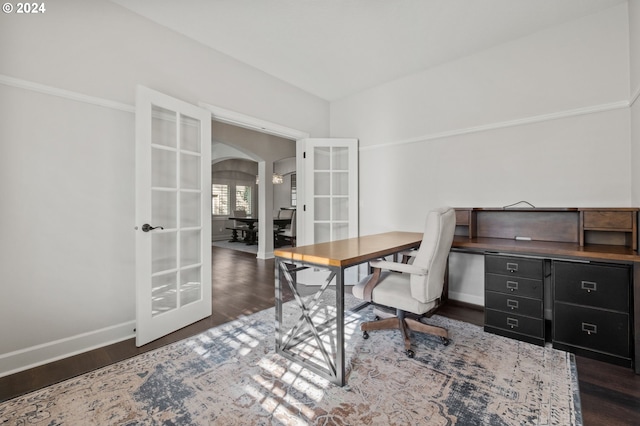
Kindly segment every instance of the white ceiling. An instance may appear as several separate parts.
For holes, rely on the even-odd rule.
[[[546,28],[614,6],[628,0],[181,0],[110,0],[160,24],[324,99],[332,101],[380,84],[525,36]]]

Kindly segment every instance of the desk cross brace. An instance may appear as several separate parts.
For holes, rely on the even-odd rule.
[[[281,263],[280,265],[283,275],[302,311],[297,323],[292,329],[287,332],[286,339],[280,346],[281,350],[286,350],[294,346],[297,343],[291,344],[291,340],[294,339],[298,342],[307,340],[310,332],[313,336],[326,363],[330,374],[334,377],[336,376],[336,367],[329,354],[325,349],[321,339],[319,331],[324,331],[331,328],[328,320],[323,324],[319,324],[316,329],[311,318],[318,310],[313,310],[318,305],[318,301],[331,282],[336,277],[336,272],[331,272],[320,289],[314,296],[307,306],[298,291],[291,273],[304,270],[310,267],[306,266],[301,266],[289,269],[287,264]],[[306,333],[300,334],[306,324],[309,329]]]
[[[336,317],[329,317],[323,322],[317,325],[313,323],[312,317],[319,312],[320,305],[319,301],[322,295],[337,276],[337,272],[331,269],[329,275],[318,291],[314,295],[312,299],[305,303],[296,285],[295,273],[310,268],[310,266],[294,264],[280,260],[278,268],[292,293],[301,311],[295,325],[283,335],[279,332],[277,342],[277,351],[281,354],[294,361],[300,360],[308,367],[338,385],[344,385],[343,361],[338,369],[337,363],[344,357],[343,342],[339,337],[343,331],[341,324],[344,318],[336,312]],[[324,361],[324,366],[314,363],[310,366],[310,361],[291,351],[297,344],[308,341],[312,336]],[[341,342],[336,342],[332,345],[339,350],[335,361],[325,347],[321,335],[328,332],[337,332],[336,338]],[[278,312],[278,320],[282,327],[282,312]]]

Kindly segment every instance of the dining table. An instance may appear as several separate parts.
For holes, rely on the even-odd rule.
[[[247,225],[247,229],[245,231],[245,237],[244,242],[248,245],[252,245],[257,243],[257,232],[256,225],[259,221],[257,217],[231,217],[228,219],[235,221],[243,223]],[[286,219],[284,218],[273,218],[274,227],[277,229],[283,229],[286,225],[291,223],[291,218]]]

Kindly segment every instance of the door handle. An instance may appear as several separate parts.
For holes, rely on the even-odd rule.
[[[143,232],[149,232],[150,230],[157,229],[165,229],[161,226],[152,227],[151,225],[150,225],[146,223],[144,224],[143,224],[141,229],[142,229]]]

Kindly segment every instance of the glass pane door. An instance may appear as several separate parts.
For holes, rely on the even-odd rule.
[[[306,231],[312,236],[312,241],[306,241],[306,244],[333,241],[357,236],[357,202],[358,198],[357,187],[357,140],[351,139],[310,139],[307,148],[308,159],[307,166],[311,166],[310,176],[307,180],[306,212],[309,217]]]
[[[141,345],[205,317],[211,315],[210,224],[211,196],[210,191],[210,114],[196,107],[145,88],[139,88],[137,101],[136,210],[138,220],[136,269],[137,273],[137,344]]]

